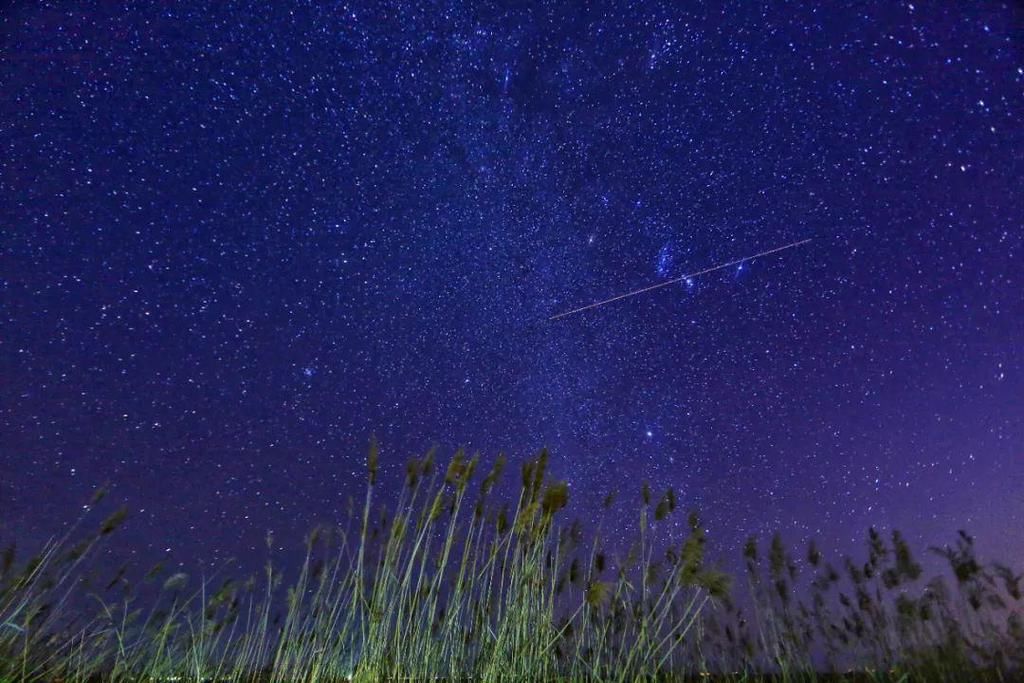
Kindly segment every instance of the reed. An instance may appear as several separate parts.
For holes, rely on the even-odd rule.
[[[479,457],[458,452],[441,468],[432,452],[407,464],[404,484],[397,496],[376,496],[379,453],[375,442],[369,450],[364,498],[338,526],[314,528],[305,539],[301,567],[288,581],[271,556],[262,571],[242,581],[223,575],[166,574],[159,565],[137,576],[127,565],[102,582],[91,569],[93,556],[126,519],[126,510],[115,510],[90,533],[81,531],[101,505],[102,492],[68,533],[47,543],[38,555],[19,561],[13,545],[0,554],[0,682],[208,681],[547,680],[836,680],[1010,680],[1024,670],[1021,576],[1007,566],[979,561],[971,537],[961,531],[954,545],[930,549],[950,570],[927,580],[903,536],[869,530],[866,561],[830,562],[813,543],[798,562],[777,534],[763,552],[756,538],[745,546],[746,591],[734,589],[731,577],[706,562],[704,533],[696,513],[688,514],[681,537],[671,537],[679,513],[674,492],[655,493],[644,483],[637,502],[635,544],[625,549],[605,541],[600,520],[587,527],[562,519],[571,493],[566,483],[550,480],[546,451],[522,465],[518,485],[501,483],[506,461],[500,456],[482,476]]]

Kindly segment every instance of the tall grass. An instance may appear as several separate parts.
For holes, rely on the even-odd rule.
[[[765,554],[752,537],[743,548],[750,599],[747,613],[728,603],[720,613],[708,616],[715,636],[708,639],[716,665],[751,671],[772,671],[791,679],[813,679],[816,671],[870,671],[887,680],[940,681],[1024,680],[1024,603],[1022,599],[1022,576],[1001,563],[984,563],[977,557],[972,537],[960,530],[954,545],[928,548],[931,554],[943,559],[948,571],[926,579],[901,532],[893,529],[888,540],[872,527],[867,534],[867,559],[862,564],[845,555],[837,567],[826,559],[812,540],[801,563],[794,560],[779,534],[774,535]]]
[[[47,544],[38,555],[19,563],[12,546],[0,558],[0,681],[297,681],[466,679],[491,680],[628,680],[717,676],[737,680],[816,680],[822,671],[854,669],[875,680],[1009,680],[1024,669],[1024,630],[1021,619],[1021,577],[1005,566],[980,564],[966,533],[953,546],[934,550],[948,562],[955,583],[927,580],[898,532],[888,541],[872,530],[866,564],[846,559],[840,573],[812,545],[804,563],[795,563],[777,535],[763,558],[755,539],[746,546],[747,598],[730,596],[730,578],[705,562],[705,539],[696,513],[687,516],[683,538],[664,538],[678,510],[672,490],[656,496],[644,484],[637,503],[635,543],[613,554],[597,521],[586,529],[562,519],[569,494],[566,483],[549,480],[546,452],[523,464],[518,483],[498,487],[506,461],[500,456],[486,474],[478,472],[478,459],[460,452],[439,468],[432,453],[408,463],[401,493],[376,501],[378,450],[370,445],[365,496],[341,525],[315,528],[305,539],[303,562],[289,581],[272,562],[246,580],[164,573],[158,565],[138,578],[126,566],[102,583],[89,571],[89,559],[124,520],[124,510],[116,511],[76,545],[77,528]]]

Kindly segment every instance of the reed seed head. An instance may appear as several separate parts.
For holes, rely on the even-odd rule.
[[[117,529],[124,521],[127,517],[127,508],[121,507],[104,520],[100,526],[99,535],[103,536],[108,535]]]
[[[611,594],[611,585],[609,582],[593,581],[588,586],[585,596],[585,601],[588,606],[593,609],[599,609],[607,602]]]
[[[375,484],[379,465],[379,444],[375,435],[371,435],[367,458],[368,482],[371,487]]]
[[[542,500],[542,510],[545,515],[550,516],[565,507],[568,501],[568,487],[567,483],[563,481],[554,483],[548,486],[543,495]]]
[[[163,590],[168,591],[176,591],[184,588],[188,581],[188,575],[183,572],[178,572],[169,577],[163,584]]]

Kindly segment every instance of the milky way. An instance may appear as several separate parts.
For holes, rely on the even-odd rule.
[[[622,510],[605,527],[623,535],[641,480],[675,488],[681,505],[702,510],[713,545],[732,553],[748,534],[782,529],[795,543],[815,535],[846,550],[871,525],[902,528],[914,542],[939,543],[961,526],[978,534],[981,549],[1024,553],[1024,184],[1024,11],[1018,3],[857,3],[853,5],[730,3],[569,3],[144,3],[132,6],[19,3],[0,17],[0,536],[35,544],[75,518],[95,487],[110,481],[113,499],[135,510],[119,544],[180,563],[260,552],[267,528],[283,540],[342,514],[347,496],[361,492],[366,444],[373,433],[382,441],[382,488],[398,483],[404,459],[435,444],[521,458],[549,446],[554,474],[571,485],[571,512],[592,519],[607,491],[620,490]],[[545,320],[561,310],[810,236],[802,255],[760,259],[551,324]]]

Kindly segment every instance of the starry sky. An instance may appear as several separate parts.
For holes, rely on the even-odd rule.
[[[342,515],[348,495],[362,495],[366,444],[373,433],[382,443],[382,489],[398,488],[405,459],[437,444],[445,455],[461,445],[518,460],[550,446],[553,473],[570,482],[573,512],[592,520],[609,490],[629,499],[605,526],[626,535],[640,481],[675,488],[682,507],[701,509],[713,544],[733,552],[747,535],[780,529],[795,542],[813,535],[845,550],[871,525],[902,528],[913,542],[942,543],[963,526],[1008,562],[1024,563],[1024,9],[1008,3],[822,3],[559,2],[203,3],[15,3],[0,15],[0,536],[33,543],[61,530],[104,481],[134,513],[120,542],[141,555],[212,561],[261,549],[268,528],[284,540]],[[558,312],[808,237],[803,246],[551,322]]]

